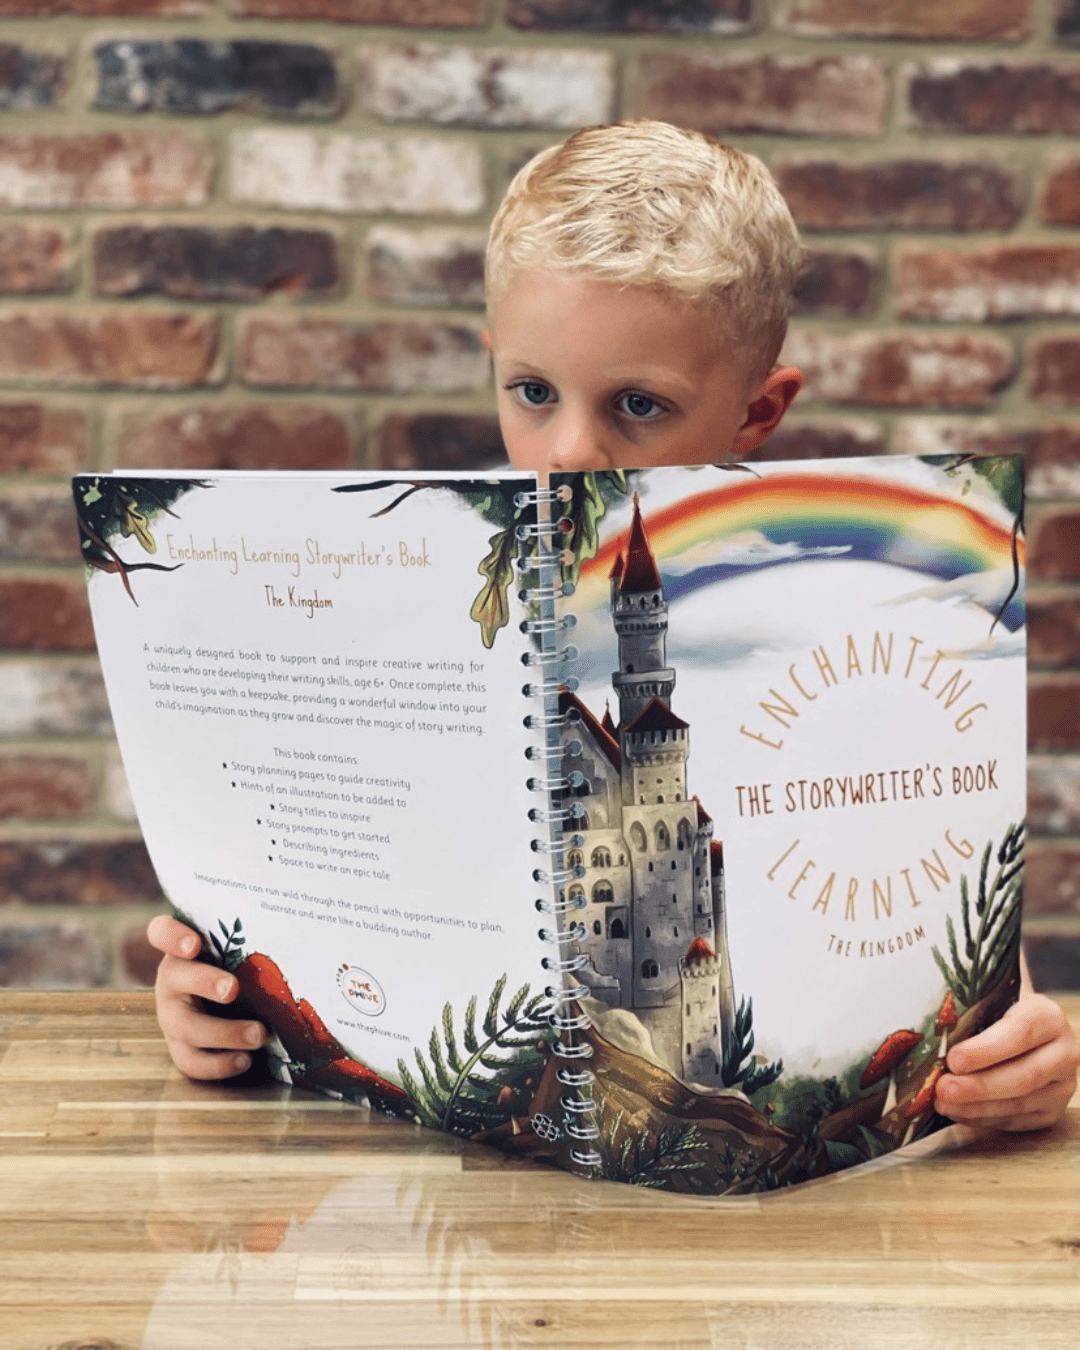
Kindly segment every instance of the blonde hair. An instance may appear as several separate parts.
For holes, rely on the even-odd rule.
[[[790,292],[803,258],[797,231],[788,208],[768,170],[758,159],[701,134],[656,121],[641,120],[587,128],[534,156],[514,177],[494,217],[489,236],[484,276],[490,307],[517,271],[537,267],[576,270],[591,277],[660,287],[686,298],[713,303],[728,329],[751,346],[754,373],[764,375],[774,364],[786,332]]]

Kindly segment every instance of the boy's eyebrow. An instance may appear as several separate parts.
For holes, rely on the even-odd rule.
[[[634,365],[629,373],[615,371],[604,377],[613,388],[635,388],[641,386],[661,386],[672,389],[684,394],[692,394],[700,388],[700,383],[674,370],[663,367],[653,367],[645,365]],[[541,364],[521,358],[511,356],[500,359],[499,364],[504,368],[503,373],[510,376],[531,373],[546,379]]]

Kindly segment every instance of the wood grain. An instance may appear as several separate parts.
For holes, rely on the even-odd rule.
[[[189,1083],[173,1070],[157,1031],[149,994],[0,994],[0,1350],[112,1346],[127,1350],[331,1350],[480,1347],[685,1350],[1072,1350],[1080,1343],[1080,1109],[1051,1131],[1029,1136],[935,1137],[912,1150],[788,1192],[716,1202],[583,1181],[358,1108],[273,1086],[250,1089]],[[1080,1024],[1080,997],[1064,1001],[1074,1025]]]

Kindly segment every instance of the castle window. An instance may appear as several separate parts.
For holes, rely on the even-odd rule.
[[[579,884],[574,884],[569,887],[568,892],[568,899],[573,902],[583,901],[585,897],[584,889]]]
[[[625,906],[607,908],[605,913],[606,929],[608,939],[625,939],[627,935],[628,912]]]
[[[613,903],[614,899],[613,889],[609,882],[605,881],[600,881],[593,887],[592,898],[594,904],[608,904]]]
[[[600,847],[594,850],[591,859],[591,865],[595,868],[606,868],[611,866],[611,854],[609,849]]]
[[[640,852],[644,852],[647,847],[647,838],[644,828],[640,822],[635,821],[631,826],[630,833],[630,839],[633,846]]]
[[[584,862],[583,854],[579,851],[573,851],[568,856],[568,867],[573,868],[583,866]]]
[[[687,1016],[690,1014],[690,1006],[687,1002],[685,1011]]]
[[[676,861],[673,859],[671,863],[671,868],[672,870],[676,870],[677,866]]]
[[[687,1042],[686,1047],[686,1053],[688,1057],[691,1053],[691,1044]]]
[[[679,820],[677,829],[678,847],[681,849],[685,847],[691,847],[693,840],[693,830],[689,821],[685,816]]]
[[[650,860],[648,865],[648,869],[650,873],[654,871],[654,863]]]
[[[593,934],[599,936],[602,932],[602,926],[599,920],[595,920],[593,924]]]
[[[697,906],[697,913],[700,914],[702,913],[702,907],[700,903]]]
[[[682,800],[681,795],[682,794],[676,793],[675,799],[676,801],[680,801]]]
[[[647,926],[645,930],[645,935],[646,939],[651,939],[651,928]]]
[[[642,978],[649,979],[653,979],[658,978],[659,972],[658,965],[656,961],[652,959],[647,959],[642,963],[641,970]]]
[[[676,939],[679,935],[677,926],[673,926],[673,935]]]
[[[712,997],[716,997],[716,988],[715,983],[712,987]]]
[[[671,846],[671,838],[667,826],[662,822],[658,822],[655,829],[655,845],[657,850],[668,850]]]
[[[627,673],[634,673],[634,668],[633,664],[628,664],[626,668]]]
[[[664,797],[662,794],[658,794],[657,799],[657,804],[664,804]]]
[[[624,854],[620,853],[618,863],[620,867],[625,865],[626,858]]]

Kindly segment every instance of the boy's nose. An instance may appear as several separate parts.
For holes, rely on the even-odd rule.
[[[548,453],[548,469],[553,470],[574,471],[607,469],[613,467],[611,455],[598,429],[586,421],[566,421],[557,429]]]

